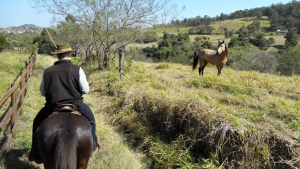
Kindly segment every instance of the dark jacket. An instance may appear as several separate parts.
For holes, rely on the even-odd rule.
[[[79,77],[79,71],[80,67],[76,65],[73,65],[71,61],[69,60],[60,60],[56,62],[55,62],[53,66],[50,67],[45,70],[43,75],[44,81],[45,95],[46,99],[46,103],[50,106],[54,107],[60,104],[67,103],[73,104],[77,106],[81,105],[83,101],[82,94],[82,92],[80,88]]]

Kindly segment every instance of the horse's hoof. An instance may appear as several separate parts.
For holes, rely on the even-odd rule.
[[[38,164],[41,164],[42,162],[42,160],[40,159],[36,159],[38,158],[34,156],[38,156],[34,154],[33,150],[31,150],[29,154],[28,159],[29,161],[33,161]]]

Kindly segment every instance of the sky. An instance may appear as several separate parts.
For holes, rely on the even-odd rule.
[[[291,2],[291,0],[170,0],[170,4],[177,4],[178,12],[185,5],[185,9],[179,13],[178,19],[181,20],[185,18],[193,18],[197,16],[202,16],[207,15],[211,17],[214,17],[222,13],[229,14],[239,10],[251,9],[259,7],[268,7],[272,4],[276,4],[281,3],[285,4]],[[37,26],[44,27],[44,25],[47,27],[51,27],[53,23],[51,22],[52,18],[52,15],[46,12],[40,14],[37,9],[32,8],[30,0],[0,0],[0,4],[1,8],[0,13],[0,28],[4,28],[12,26],[20,26],[26,24],[33,24]],[[40,18],[42,21],[41,23]]]

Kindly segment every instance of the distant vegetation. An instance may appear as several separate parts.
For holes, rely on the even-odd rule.
[[[246,20],[249,18],[255,17],[260,20],[263,16],[267,16],[267,18],[270,22],[270,27],[266,28],[266,30],[271,31],[275,31],[279,29],[285,30],[286,29],[296,28],[300,29],[299,11],[300,7],[300,2],[296,0],[292,0],[290,3],[284,4],[280,3],[276,4],[273,4],[269,7],[263,7],[251,9],[240,10],[233,12],[230,14],[226,14],[222,13],[214,17],[210,17],[206,15],[204,17],[198,16],[194,18],[186,18],[182,20],[174,20],[170,23],[173,25],[183,27],[190,27],[199,26],[210,25],[214,22],[218,21],[233,20],[231,19],[245,18]]]

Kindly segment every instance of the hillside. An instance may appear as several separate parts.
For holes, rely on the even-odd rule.
[[[12,34],[28,33],[41,33],[43,29],[43,28],[40,27],[32,24],[24,24],[26,25],[22,25],[17,27],[10,27],[2,28],[0,31],[1,32],[5,34],[14,33]]]
[[[222,29],[222,33],[221,30],[218,28],[225,28],[225,27],[229,29],[227,30],[232,30],[235,32],[239,30],[243,25],[246,27],[254,21],[256,19],[253,17],[247,17],[249,18],[230,19],[223,21],[217,21],[213,22],[209,25],[207,26],[212,26],[214,29],[213,34],[219,34],[223,33],[224,34],[224,30]],[[164,31],[165,31],[171,34],[175,34],[175,35],[179,33],[188,33],[189,29],[193,28],[191,27],[178,27],[172,26],[170,27],[161,27],[160,29],[156,29],[158,30],[157,34],[160,36],[162,36]],[[271,27],[270,26],[270,22],[265,15],[259,20],[261,24],[261,28]],[[210,35],[203,35],[206,36],[212,36]],[[191,36],[195,36],[197,35],[193,35]],[[215,38],[220,38],[218,37],[217,37]],[[193,38],[190,39],[193,40]],[[224,35],[223,36],[224,39]]]
[[[223,69],[221,76],[216,76],[217,72],[215,67],[209,66],[205,71],[205,76],[198,77],[198,71],[192,71],[191,66],[183,66],[179,64],[163,63],[152,64],[154,63],[133,62],[132,66],[128,65],[124,80],[120,80],[116,71],[102,71],[91,74],[89,79],[93,93],[98,96],[99,100],[114,125],[119,126],[127,136],[131,144],[141,148],[152,160],[152,168],[212,168],[221,166],[239,168],[288,168],[292,166],[299,166],[300,128],[299,105],[300,91],[298,87],[300,80],[299,76],[286,77],[255,72],[237,71],[227,67]]]

